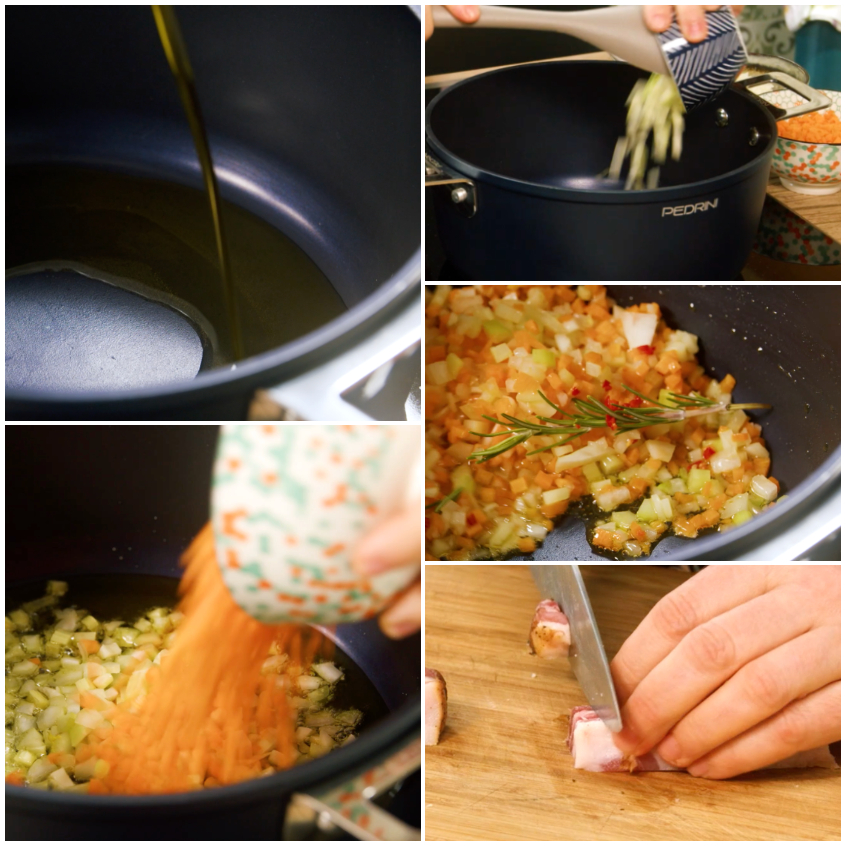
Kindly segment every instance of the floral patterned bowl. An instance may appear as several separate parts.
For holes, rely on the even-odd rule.
[[[357,542],[371,529],[419,496],[420,431],[418,426],[386,425],[319,425],[292,423],[266,426],[232,425],[222,426],[212,486],[212,520],[218,564],[226,584],[240,608],[265,623],[288,622],[333,624],[360,621],[376,614],[419,575],[419,564],[364,578],[351,569],[351,555]]]
[[[840,264],[840,245],[831,238],[783,206],[771,197],[767,197],[753,248],[754,252],[777,261],[810,266],[835,266]]]
[[[779,137],[774,151],[772,168],[784,186],[799,193],[814,194],[828,194],[835,193],[841,189],[841,146],[837,144],[813,143],[793,140]],[[796,105],[796,96],[793,92],[781,91],[761,96],[775,105],[785,108]],[[820,112],[830,111],[841,117],[841,93],[836,91],[822,90],[832,101],[832,105]]]

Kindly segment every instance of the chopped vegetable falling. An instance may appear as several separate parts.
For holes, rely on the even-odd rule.
[[[84,610],[58,604],[68,589],[66,582],[48,582],[47,595],[6,614],[6,781],[11,784],[81,793],[151,793],[209,787],[267,774],[323,755],[353,740],[363,714],[356,709],[336,710],[330,704],[344,672],[330,660],[311,661],[320,643],[291,627],[266,627],[248,617],[228,597],[213,560],[209,568],[206,534],[188,551],[187,594],[177,611],[159,606],[131,621],[97,619]],[[195,588],[206,585],[200,604]]]
[[[609,177],[615,181],[620,179],[626,159],[630,157],[630,165],[624,189],[658,188],[659,170],[658,165],[647,172],[650,156],[647,146],[651,133],[652,137],[651,160],[660,165],[666,162],[668,149],[672,158],[677,161],[681,156],[685,109],[675,84],[669,76],[662,74],[651,74],[649,78],[638,80],[627,100],[626,136],[620,137],[616,145],[609,170]]]

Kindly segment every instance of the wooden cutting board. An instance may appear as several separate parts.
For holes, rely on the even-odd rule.
[[[680,773],[598,774],[574,770],[566,745],[567,721],[557,719],[585,701],[565,661],[543,661],[528,654],[527,631],[539,597],[527,565],[427,565],[425,569],[425,665],[440,670],[447,680],[449,720],[439,746],[425,748],[425,840],[840,840],[840,772],[820,769],[762,772],[724,782],[708,781]],[[609,659],[658,599],[689,577],[681,571],[653,566],[608,564],[581,567]]]

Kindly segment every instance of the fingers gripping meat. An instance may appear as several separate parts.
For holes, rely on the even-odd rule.
[[[624,772],[670,770],[677,770],[653,752],[639,758],[625,756],[615,745],[610,731],[590,706],[577,706],[571,711],[568,745],[574,760],[574,768],[596,772]]]
[[[425,668],[425,745],[435,745],[439,742],[439,738],[445,724],[447,715],[447,688],[443,676],[436,670]]]
[[[555,601],[547,599],[540,602],[537,607],[532,622],[529,635],[529,645],[532,653],[542,658],[549,659],[568,657],[570,644],[570,628],[568,619]]]
[[[625,756],[614,744],[611,733],[592,708],[588,706],[577,706],[571,711],[568,745],[573,758],[575,768],[596,772],[677,771],[656,753],[652,752],[640,757]],[[782,761],[771,765],[765,769],[813,767],[837,768],[838,764],[827,746],[800,753]]]

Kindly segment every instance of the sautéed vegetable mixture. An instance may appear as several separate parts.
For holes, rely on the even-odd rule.
[[[168,659],[185,623],[185,614],[163,607],[154,608],[132,621],[97,619],[85,610],[60,604],[69,587],[64,581],[50,581],[45,596],[6,614],[6,781],[13,784],[76,792],[118,792],[110,775],[123,764],[107,749],[114,722],[131,711],[137,712],[149,694],[151,677]],[[320,661],[300,667],[283,652],[280,641],[275,639],[260,661],[259,677],[253,679],[255,710],[244,723],[246,751],[251,766],[240,772],[226,773],[227,761],[206,761],[203,779],[195,778],[192,787],[211,786],[253,775],[263,775],[322,755],[353,740],[363,713],[355,709],[338,711],[330,706],[334,692],[344,673],[331,661]],[[282,692],[293,717],[291,747],[282,742],[287,735],[275,726],[261,724],[262,692],[270,686]],[[145,792],[158,786],[151,781],[124,792]],[[180,785],[168,784],[165,789],[180,789]]]
[[[770,474],[770,455],[757,424],[730,401],[735,378],[712,379],[695,358],[700,344],[696,335],[667,327],[655,302],[620,308],[600,285],[562,286],[478,285],[452,289],[446,285],[426,294],[426,559],[459,560],[532,552],[574,503],[588,496],[599,515],[588,528],[589,541],[605,555],[633,558],[648,554],[656,541],[667,532],[694,539],[703,529],[730,530],[767,508],[779,496],[779,483]]]

